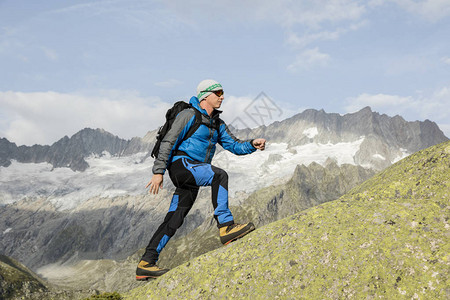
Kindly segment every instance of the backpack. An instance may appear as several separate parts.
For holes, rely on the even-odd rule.
[[[163,139],[167,133],[171,128],[174,121],[179,113],[184,110],[189,108],[193,108],[195,113],[195,119],[194,123],[189,130],[183,140],[183,141],[190,137],[194,132],[198,129],[202,122],[202,118],[201,113],[190,104],[183,101],[177,101],[166,113],[166,120],[163,126],[160,127],[158,131],[155,145],[151,153],[151,157],[156,158],[158,157],[161,143]]]

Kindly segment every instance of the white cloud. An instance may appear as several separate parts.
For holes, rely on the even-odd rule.
[[[400,56],[393,56],[389,57],[387,66],[386,67],[386,75],[393,76],[399,76],[407,74],[413,74],[424,73],[432,67],[434,63],[434,58],[432,59],[426,55],[420,56],[416,54],[404,54]]]
[[[229,125],[239,129],[248,128],[252,128],[263,125],[269,125],[274,122],[283,120],[290,117],[299,112],[299,109],[293,109],[290,105],[273,99],[268,95],[262,93],[254,97],[245,97],[227,96],[224,101],[220,110],[222,110],[221,118]]]
[[[155,129],[163,123],[165,112],[171,104],[162,102],[157,98],[143,98],[133,93],[112,91],[96,96],[90,96],[56,93],[57,92],[25,93],[11,92],[0,92],[0,108],[3,120],[0,124],[0,135],[17,144],[51,144],[64,136],[73,134],[86,127],[95,128],[102,128],[122,138],[130,138],[136,136],[144,136],[147,131]]]
[[[180,85],[184,82],[174,79],[170,79],[166,81],[159,82],[153,83],[157,86],[167,88],[172,88],[176,86]]]
[[[441,60],[444,64],[446,64],[450,65],[450,57],[449,57],[445,56],[447,57],[442,57]]]
[[[48,11],[45,13],[54,14],[65,14],[76,13],[80,12],[84,14],[88,13],[88,15],[96,16],[118,10],[131,1],[125,0],[100,0],[98,1],[92,1],[84,3],[74,3],[76,4],[68,3],[67,5],[63,5],[59,8],[56,8]],[[132,1],[135,4],[131,7],[137,7],[145,3],[141,1]]]
[[[430,21],[437,21],[446,17],[450,16],[450,1],[446,0],[425,0],[421,1],[411,0],[391,0],[398,4],[402,8],[410,12],[421,16]]]
[[[362,94],[356,97],[351,97],[346,100],[347,104],[345,108],[347,112],[354,112],[366,106],[370,106],[373,110],[390,115],[400,115],[410,121],[428,119],[437,123],[447,136],[450,136],[450,109],[450,85],[439,89],[427,95],[419,94],[412,96],[404,96],[381,94],[372,95],[370,94]]]
[[[382,15],[384,10],[389,10],[392,14],[393,7],[389,4],[396,3],[400,10],[400,14],[404,11],[420,16],[430,21],[439,20],[450,15],[450,1],[446,0],[375,0],[365,1],[343,0],[323,0],[313,1],[301,0],[295,1],[287,0],[271,1],[267,0],[229,1],[217,1],[195,0],[191,1],[169,0],[164,4],[185,22],[197,24],[198,28],[203,28],[200,22],[229,22],[246,24],[271,23],[281,27],[285,34],[285,45],[303,50],[307,47],[311,48],[318,46],[318,42],[338,40],[344,35],[357,30],[371,22],[373,16]],[[287,69],[297,69],[298,64],[303,69],[305,59],[301,53]],[[330,57],[322,56],[321,61]]]
[[[303,1],[293,9],[286,3],[285,7],[289,12],[291,17],[288,22],[292,24],[301,23],[316,27],[323,23],[330,22],[339,22],[351,20],[357,20],[364,14],[366,10],[364,6],[355,1],[345,0],[332,0],[330,1]],[[277,1],[273,2],[273,4],[278,5]]]
[[[378,94],[374,95],[364,93],[356,97],[348,98],[347,100],[348,104],[345,108],[347,112],[355,112],[359,110],[364,107],[369,106],[374,109],[379,109],[383,110],[388,107],[394,107],[398,108],[410,104],[414,101],[411,97],[403,97],[395,95]]]
[[[285,27],[291,27],[297,24],[301,24],[311,27],[317,27],[326,22],[338,22],[348,20],[358,20],[365,11],[365,6],[353,0],[338,0],[298,1],[282,0],[276,1],[262,0],[256,0],[240,1],[236,0],[224,1],[218,1],[196,0],[192,1],[174,0],[165,1],[167,6],[182,18],[201,21],[208,20],[212,20],[216,21],[219,15],[222,18],[232,17],[229,20],[254,20],[252,21],[274,22]]]
[[[323,66],[327,65],[330,60],[330,55],[320,52],[318,48],[310,49],[305,50],[299,54],[297,56],[295,61],[286,68],[290,71],[295,72],[301,70],[309,69],[316,66]]]
[[[386,0],[372,0],[368,1],[368,7],[372,8],[382,5],[386,2],[388,1]]]
[[[104,91],[99,95],[64,94],[55,92],[25,93],[8,91],[10,92],[0,92],[0,137],[5,137],[10,141],[20,145],[31,145],[35,144],[50,145],[66,135],[70,136],[84,128],[102,128],[122,138],[142,137],[150,130],[156,129],[163,124],[166,111],[173,104],[163,102],[158,98],[144,98],[133,92]],[[228,124],[232,124],[240,117],[248,126],[253,127],[262,124],[255,124],[245,113],[250,111],[252,105],[261,105],[261,103],[255,103],[255,97],[245,97],[227,96],[221,108],[223,110],[222,119]],[[298,112],[287,105],[270,100],[272,106],[278,106],[281,110],[265,118],[264,125],[287,118]]]
[[[191,1],[169,0],[164,2],[167,7],[186,23],[195,24],[201,29],[206,26],[198,26],[202,23],[215,22],[229,22],[234,24],[241,23],[245,24],[252,23],[271,23],[280,27],[285,31],[287,38],[286,42],[289,46],[304,47],[313,42],[325,40],[335,40],[345,33],[359,29],[366,22],[362,18],[367,11],[366,4],[351,0],[319,0],[315,1],[303,0],[294,1],[288,0],[271,1],[267,0],[256,0],[240,1],[236,0],[224,1],[217,1],[195,0]],[[329,30],[323,28],[334,28]]]
[[[165,36],[169,33],[173,33],[190,23],[183,18],[179,18],[169,9],[162,8],[156,1],[126,0],[101,0],[86,3],[76,4],[70,4],[62,8],[50,10],[43,14],[44,17],[64,17],[74,15],[78,15],[80,19],[87,20],[104,18],[108,23],[111,28],[131,28],[138,33],[152,36],[159,35]]]
[[[440,123],[438,124],[440,128],[447,137],[450,138],[450,123]]]
[[[300,36],[297,33],[293,32],[289,32],[287,40],[287,44],[296,48],[303,48],[315,42],[319,41],[332,40],[336,40],[340,37],[341,33],[341,30],[336,30],[331,32],[329,31],[316,32],[312,33],[304,34]]]
[[[59,57],[56,51],[47,47],[41,47],[42,50],[46,58],[51,61],[57,61]]]
[[[370,0],[367,5],[370,9],[378,7],[392,2],[397,4],[400,8],[410,13],[421,16],[429,21],[437,21],[443,18],[450,16],[450,2],[447,0]]]
[[[299,35],[295,32],[292,31],[287,33],[287,41],[286,41],[288,45],[297,48],[303,48],[307,46],[316,42],[327,41],[334,41],[339,39],[343,35],[351,31],[355,31],[368,24],[366,21],[360,21],[362,22],[352,24],[347,27],[338,28],[331,31],[326,30],[320,31],[310,32]]]

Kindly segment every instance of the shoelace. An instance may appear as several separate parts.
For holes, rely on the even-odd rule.
[[[238,226],[242,226],[239,224],[235,223],[233,224],[228,226],[227,230],[226,231],[227,233],[233,229],[234,228]]]
[[[142,267],[147,268],[149,268],[157,265],[154,264],[152,263],[148,263]]]

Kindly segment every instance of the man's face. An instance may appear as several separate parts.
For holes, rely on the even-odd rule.
[[[221,104],[224,99],[223,91],[217,91],[213,92],[205,98],[205,100],[212,108],[216,109],[220,108]],[[218,96],[219,95],[221,96]]]

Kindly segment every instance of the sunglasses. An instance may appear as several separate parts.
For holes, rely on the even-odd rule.
[[[204,92],[210,92],[214,93],[217,97],[221,97],[224,93],[224,91],[222,90],[219,90],[215,91],[201,91]]]

